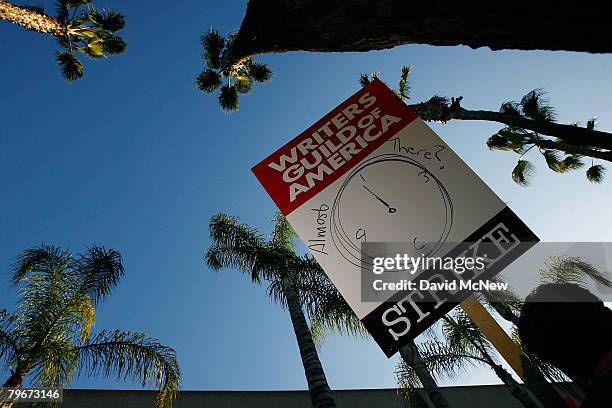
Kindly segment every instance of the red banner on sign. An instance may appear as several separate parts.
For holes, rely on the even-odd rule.
[[[295,138],[252,168],[253,172],[267,191],[283,214],[287,215],[348,171],[377,148],[416,118],[418,114],[404,104],[397,95],[377,79],[342,103],[335,109]]]

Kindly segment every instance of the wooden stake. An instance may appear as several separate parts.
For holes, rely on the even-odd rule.
[[[520,359],[521,353],[520,347],[513,341],[488,311],[474,296],[471,296],[459,304],[472,320],[485,335],[505,360],[512,368],[521,379],[523,379],[523,372]]]

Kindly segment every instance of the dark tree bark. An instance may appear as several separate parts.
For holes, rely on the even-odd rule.
[[[427,44],[441,46],[465,45],[473,48],[488,47],[494,50],[509,49],[532,50],[561,50],[600,53],[612,52],[612,32],[609,28],[609,16],[601,11],[601,3],[592,1],[576,3],[547,0],[439,0],[435,1],[393,0],[376,1],[368,0],[250,0],[235,43],[235,57],[240,58],[255,54],[300,51],[334,52],[379,50],[406,44]]]
[[[401,356],[406,364],[414,370],[430,400],[436,408],[450,408],[450,405],[442,393],[431,373],[425,364],[423,363],[417,347],[415,343],[413,341],[400,349]]]
[[[2,387],[16,388],[21,387],[25,378],[27,375],[29,370],[25,367],[19,365],[11,375],[6,381]]]
[[[9,388],[22,388],[23,382],[29,371],[29,369],[25,366],[18,366],[8,379],[6,381],[3,386]],[[6,402],[0,399],[0,408],[12,408],[15,404],[15,402]]]
[[[582,127],[546,121],[536,121],[528,118],[507,113],[483,110],[471,110],[465,109],[460,106],[461,97],[454,99],[453,104],[449,105],[447,98],[439,97],[433,97],[429,101],[407,105],[417,112],[423,120],[446,122],[453,119],[458,120],[471,120],[496,122],[510,126],[530,130],[543,135],[553,136],[567,143],[556,143],[540,146],[544,148],[548,148],[560,150],[565,150],[564,147],[579,149],[584,151],[568,151],[568,153],[583,154],[605,160],[612,161],[612,155],[608,152],[591,152],[583,149],[591,147],[612,150],[612,134],[596,130],[592,130]]]
[[[539,371],[537,367],[533,365],[529,359],[523,354],[521,357],[521,363],[523,368],[525,385],[542,403],[547,408],[567,408],[567,404],[555,389],[552,384],[547,381],[543,374]]]
[[[286,299],[291,319],[298,345],[309,389],[312,404],[314,408],[327,408],[336,406],[334,401],[331,395],[331,391],[326,379],[312,336],[304,315],[297,291],[291,283],[287,279],[283,279],[281,283]]]
[[[534,400],[524,387],[514,379],[510,373],[505,370],[502,366],[491,361],[489,364],[495,372],[496,374],[508,388],[510,392],[516,399],[520,401],[522,405],[526,408],[541,408],[537,401]]]

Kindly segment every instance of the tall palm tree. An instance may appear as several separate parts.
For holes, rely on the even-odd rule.
[[[225,39],[215,30],[210,29],[201,39],[204,50],[203,56],[206,68],[196,77],[196,85],[201,91],[210,93],[220,88],[218,99],[220,106],[227,112],[237,111],[239,107],[239,94],[247,94],[251,91],[254,82],[266,82],[270,80],[272,73],[267,65],[257,63],[250,57],[239,59],[235,58],[233,53],[235,37],[234,33]]]
[[[93,336],[92,331],[95,320],[95,307],[108,296],[118,283],[124,272],[120,252],[95,246],[88,249],[86,253],[74,256],[67,251],[49,245],[24,250],[19,257],[12,274],[12,282],[19,290],[19,302],[14,314],[0,313],[0,360],[11,373],[3,386],[17,388],[22,387],[27,377],[33,386],[56,386],[69,384],[74,375],[107,376],[116,375],[117,379],[131,378],[140,381],[143,386],[150,385],[160,388],[155,405],[161,408],[171,407],[180,381],[180,371],[174,350],[141,333],[120,330],[102,331]],[[3,408],[10,407],[13,403],[6,403]]]
[[[312,323],[312,330],[316,343],[321,344],[326,335],[333,332],[366,338],[370,336],[366,329],[314,258],[309,256],[302,259],[301,275],[299,282],[303,296],[302,300]],[[410,367],[415,376],[414,383],[422,385],[428,398],[436,408],[448,408],[449,404],[438,386],[436,381],[431,372],[423,362],[415,343],[412,342],[400,349],[400,354],[406,365]],[[421,394],[414,392],[409,396],[413,404],[421,403],[424,398]]]
[[[209,228],[213,243],[207,252],[205,258],[206,262],[211,269],[236,268],[250,275],[253,282],[270,281],[269,296],[288,309],[300,353],[313,407],[318,408],[335,407],[335,403],[325,376],[302,306],[298,281],[303,263],[295,253],[294,240],[295,235],[286,219],[280,214],[275,217],[274,231],[270,240],[266,240],[255,230],[244,224],[240,224],[238,218],[222,214],[212,216]]]
[[[451,0],[441,0],[431,3],[409,0],[398,2],[373,2],[369,0],[338,0],[333,2],[272,0],[249,0],[244,18],[237,33],[232,34],[232,53],[234,62],[246,60],[260,54],[298,51],[321,52],[363,52],[386,49],[406,44],[427,44],[437,46],[466,45],[473,48],[488,47],[494,50],[507,49],[533,50],[538,49],[612,53],[612,35],[608,29],[608,22],[603,15],[597,16],[587,10],[577,14],[575,5],[561,5],[551,0],[541,0],[536,4],[528,0],[508,2],[485,0],[477,0],[461,3]]]
[[[612,38],[605,17],[588,13],[588,9],[577,10],[574,4],[562,5],[551,0],[542,0],[535,4],[527,0],[519,0],[508,3],[501,1],[477,0],[461,3],[451,0],[441,0],[434,3],[424,3],[413,0],[398,2],[374,2],[367,0],[339,0],[332,3],[313,0],[294,1],[280,0],[250,0],[238,33],[237,50],[239,56],[293,51],[338,52],[379,50],[406,44],[428,44],[437,46],[466,45],[472,48],[488,47],[494,50],[507,49],[531,50],[535,49],[598,52],[612,52]]]
[[[484,334],[464,311],[459,310],[452,316],[448,315],[443,318],[442,325],[442,331],[448,345],[449,357],[456,353],[460,355],[462,353],[473,358],[478,358],[492,369],[498,377],[508,388],[512,395],[526,407],[538,407],[538,403],[530,396],[525,387],[518,383],[507,370],[506,370],[494,359],[494,348]]]
[[[116,33],[125,27],[125,15],[109,10],[97,10],[90,0],[57,0],[57,16],[49,16],[43,8],[27,6],[16,5],[4,0],[0,0],[0,20],[5,20],[30,30],[55,36],[62,51],[56,53],[56,59],[61,69],[62,75],[68,80],[73,81],[82,77],[84,73],[84,67],[78,56],[79,54],[93,59],[97,59],[124,52],[127,44]]]
[[[534,89],[526,94],[517,102],[503,102],[499,111],[465,109],[460,105],[464,97],[450,98],[435,95],[426,101],[406,104],[412,109],[425,121],[445,123],[451,120],[474,120],[500,123],[506,125],[487,140],[488,149],[513,152],[519,155],[516,165],[512,172],[512,179],[518,184],[524,187],[528,186],[535,167],[532,162],[524,158],[529,152],[541,155],[549,169],[558,173],[565,173],[582,168],[585,164],[584,158],[591,158],[591,165],[586,171],[587,180],[596,183],[603,182],[605,167],[593,161],[597,159],[612,162],[612,134],[595,129],[597,120],[593,118],[587,121],[584,127],[577,124],[562,124],[555,121],[555,110],[550,104],[543,89]],[[406,102],[411,98],[410,93],[409,75],[412,69],[409,65],[402,68],[396,95]],[[362,86],[366,86],[379,77],[377,73],[360,75],[359,81]],[[402,152],[402,147],[396,144],[398,151]]]

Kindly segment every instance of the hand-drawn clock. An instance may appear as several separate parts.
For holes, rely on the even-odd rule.
[[[368,159],[357,166],[347,177],[341,186],[333,203],[330,218],[331,239],[341,255],[349,262],[356,266],[360,266],[362,254],[361,245],[362,241],[377,242],[411,242],[418,255],[431,256],[444,244],[450,232],[453,221],[453,205],[448,192],[440,180],[421,164],[409,157],[398,154],[382,154]]]

